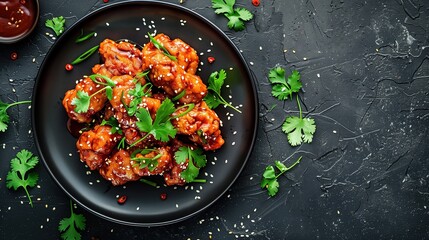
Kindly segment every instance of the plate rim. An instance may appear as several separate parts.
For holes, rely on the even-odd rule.
[[[65,194],[81,207],[96,216],[111,222],[128,226],[145,227],[165,226],[180,222],[190,218],[206,210],[221,198],[232,186],[236,181],[246,166],[253,151],[256,140],[257,132],[259,124],[259,111],[257,87],[255,77],[249,67],[243,56],[240,52],[238,48],[228,36],[215,24],[200,14],[186,7],[173,3],[167,2],[163,2],[156,0],[133,0],[128,1],[113,3],[99,8],[88,13],[75,22],[69,27],[65,31],[50,47],[45,56],[38,70],[35,81],[32,93],[31,114],[31,119],[33,136],[37,151],[42,161],[45,168],[48,172],[50,176]],[[174,8],[202,21],[216,31],[233,49],[243,64],[245,69],[249,76],[249,80],[254,100],[254,109],[255,113],[253,117],[254,123],[253,132],[251,142],[242,165],[239,170],[235,175],[233,179],[223,191],[206,205],[203,207],[185,216],[166,221],[158,222],[141,222],[121,220],[101,213],[84,204],[73,196],[59,181],[50,168],[41,149],[39,138],[39,134],[36,127],[36,106],[37,90],[42,82],[40,78],[42,71],[47,65],[47,59],[53,51],[57,42],[65,36],[65,32],[73,30],[78,25],[87,19],[104,11],[121,6],[136,4],[150,4],[158,5],[160,7]]]

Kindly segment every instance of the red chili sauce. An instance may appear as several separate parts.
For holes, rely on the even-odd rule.
[[[0,37],[8,38],[17,36],[21,35],[25,33],[31,29],[36,19],[36,6],[34,0],[7,0],[5,1],[0,1]]]

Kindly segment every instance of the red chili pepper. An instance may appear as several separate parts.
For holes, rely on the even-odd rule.
[[[260,0],[252,0],[252,4],[257,7],[260,5]]]
[[[11,60],[13,60],[13,61],[17,59],[18,58],[18,54],[16,52],[12,52],[10,55]]]
[[[126,202],[127,198],[127,196],[125,195],[120,196],[117,200],[118,203],[120,204],[124,204]]]
[[[110,1],[108,0],[103,0],[104,3],[108,3]]]
[[[71,71],[73,69],[73,65],[69,64],[67,64],[66,63],[65,68],[67,71]]]
[[[213,57],[208,57],[208,59],[207,59],[210,64],[214,62],[215,60],[215,58]]]
[[[20,0],[21,5],[22,4],[25,4],[26,2],[26,0]]]
[[[167,196],[167,194],[165,193],[161,193],[160,196],[161,200],[166,200]]]

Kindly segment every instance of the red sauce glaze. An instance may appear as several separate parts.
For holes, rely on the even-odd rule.
[[[0,37],[4,37],[6,38],[13,37],[21,35],[25,33],[31,29],[36,19],[36,5],[34,0],[25,0],[27,1],[19,0],[8,0],[6,1],[0,1]]]

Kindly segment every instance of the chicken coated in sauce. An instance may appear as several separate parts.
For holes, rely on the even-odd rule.
[[[103,62],[104,62],[100,68],[105,67],[113,76],[128,75],[134,76],[141,71],[142,67],[142,52],[133,44],[128,42],[122,41],[118,43],[110,39],[106,39],[100,43],[99,52]]]
[[[91,130],[82,133],[79,138],[76,144],[80,157],[81,161],[85,162],[91,170],[98,169],[102,164],[105,159],[111,152],[115,147],[122,137],[118,134],[112,134],[111,131],[112,127],[106,126],[97,125]]]
[[[192,59],[194,51],[192,48],[181,41],[176,41],[166,40],[165,35],[159,34],[154,37],[157,41],[160,40],[166,48],[172,50],[172,55],[176,52],[178,60],[176,61],[172,60],[167,56],[152,43],[147,43],[143,49],[143,69],[150,69],[150,73],[149,75],[153,84],[158,87],[164,90],[170,97],[174,97],[180,94],[184,91],[184,96],[179,99],[179,102],[184,103],[196,103],[202,100],[207,93],[207,88],[199,76],[194,74],[194,63],[186,62],[186,59]],[[188,49],[182,52],[180,49]],[[189,47],[188,48],[184,47],[184,44]]]
[[[224,144],[224,140],[221,134],[220,127],[220,120],[218,116],[214,111],[210,109],[204,101],[202,101],[196,105],[190,112],[185,115],[178,118],[174,118],[172,122],[174,126],[178,131],[178,135],[179,134],[187,135],[191,141],[196,143],[204,148],[205,151],[218,149]],[[185,108],[179,108],[173,115],[178,115],[187,110]]]
[[[114,186],[121,185],[125,184],[126,182],[139,180],[140,176],[133,172],[133,168],[131,164],[131,160],[130,153],[124,149],[120,149],[120,150],[116,152],[107,160],[103,164],[99,170],[100,175],[107,180],[111,182]]]

